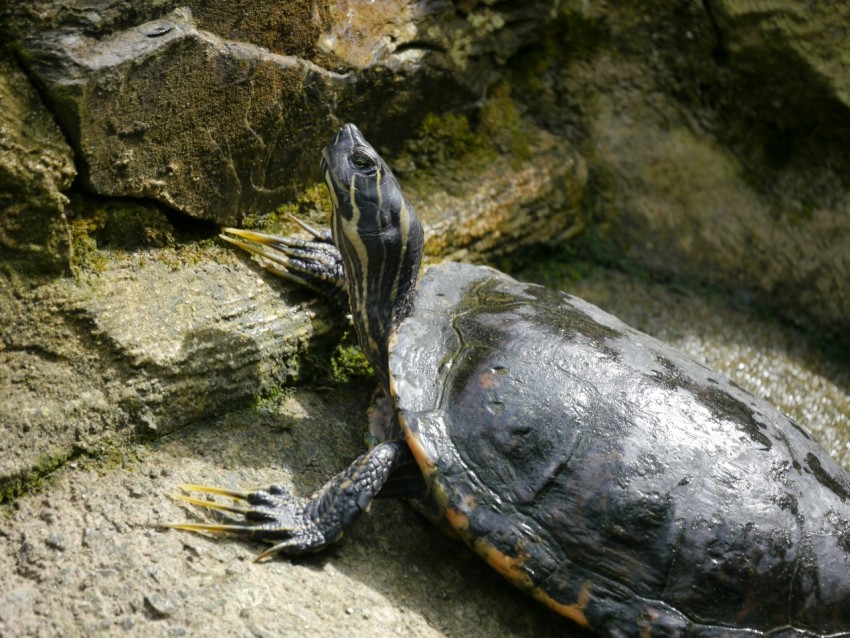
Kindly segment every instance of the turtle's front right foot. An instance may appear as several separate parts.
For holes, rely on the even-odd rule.
[[[317,230],[294,217],[289,216],[313,237],[312,241],[294,237],[280,236],[233,228],[222,228],[221,238],[251,253],[261,266],[278,276],[316,290],[344,308],[349,307],[341,254],[332,241],[330,231],[325,229]]]
[[[202,532],[227,533],[272,543],[272,547],[259,555],[255,560],[259,561],[278,553],[293,555],[316,552],[339,540],[347,530],[368,507],[395,468],[410,462],[410,452],[405,442],[396,440],[384,442],[362,455],[309,499],[298,498],[280,486],[271,486],[266,489],[242,491],[207,486],[185,485],[180,486],[183,491],[209,494],[233,499],[232,503],[222,503],[184,494],[173,495],[174,499],[211,509],[241,515],[245,521],[221,524],[209,523],[187,523],[167,524],[163,527]]]
[[[241,515],[245,518],[243,523],[236,522],[223,524],[205,523],[186,523],[168,524],[163,527],[193,531],[231,534],[273,543],[273,547],[259,555],[256,560],[261,560],[279,552],[290,554],[302,554],[321,550],[336,539],[327,539],[309,513],[309,500],[296,497],[282,487],[275,485],[252,491],[240,491],[201,485],[185,484],[180,486],[183,491],[223,496],[233,499],[233,503],[228,504],[207,500],[184,494],[173,494],[173,498],[202,507]]]

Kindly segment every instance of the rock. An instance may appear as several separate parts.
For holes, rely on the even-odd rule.
[[[408,189],[426,229],[426,253],[431,256],[456,260],[479,262],[513,253],[532,244],[563,242],[579,233],[586,222],[580,208],[588,176],[584,160],[567,145],[550,136],[542,135],[532,142],[534,150],[527,161],[518,162],[502,155],[493,158],[479,174],[465,172],[430,187],[417,184]]]
[[[172,598],[167,595],[156,592],[152,592],[145,596],[145,603],[154,618],[164,618],[173,615],[175,611],[175,604]]]
[[[831,2],[815,8],[789,2],[770,4],[719,0],[680,6],[674,14],[652,3],[604,8],[577,2],[563,3],[560,18],[538,45],[520,53],[512,63],[513,93],[536,117],[573,142],[585,158],[590,179],[586,199],[590,232],[585,245],[597,257],[671,278],[703,281],[759,302],[797,323],[846,341],[850,329],[850,191],[846,177],[850,172],[850,106],[847,102],[848,69],[842,51],[850,25],[849,12]]]
[[[281,55],[295,55],[335,71],[367,71],[379,66],[391,70],[402,84],[410,80],[403,75],[448,70],[459,84],[478,96],[499,77],[500,67],[519,49],[535,39],[536,29],[554,19],[558,3],[551,0],[532,0],[521,3],[503,3],[498,7],[492,2],[469,0],[463,2],[403,0],[392,0],[376,3],[371,0],[332,0],[316,3],[281,3],[269,0],[254,3],[252,12],[222,0],[189,3],[199,27],[228,39],[249,42]]]
[[[226,41],[196,28],[187,9],[178,9],[166,16],[104,37],[91,37],[81,32],[38,32],[22,46],[31,71],[38,77],[81,158],[81,176],[89,190],[102,195],[153,198],[187,214],[223,224],[235,224],[245,210],[270,210],[292,193],[293,182],[314,164],[320,145],[318,137],[334,127],[323,104],[336,101],[348,79],[298,58],[276,55],[247,43]]]
[[[714,0],[706,4],[716,24],[723,46],[731,58],[773,69],[775,80],[786,90],[797,88],[792,84],[800,79],[793,70],[789,75],[789,63],[798,69],[800,74],[808,74],[804,81],[808,84],[825,86],[831,95],[845,106],[850,108],[850,52],[846,46],[850,33],[850,6],[840,2],[809,3],[781,2],[768,5],[750,0]],[[788,92],[788,98],[792,100],[806,99]]]
[[[298,375],[302,352],[331,329],[326,306],[283,289],[249,262],[180,261],[173,248],[130,257],[122,263],[108,262],[103,272],[76,280],[62,279],[32,288],[10,281],[0,289],[0,308],[4,317],[0,363],[0,422],[4,423],[4,435],[0,441],[0,493],[6,498],[19,492],[31,477],[45,473],[74,454],[105,452],[111,443],[136,435],[161,435],[249,399]]]
[[[81,177],[88,190],[101,195],[152,198],[186,214],[231,226],[247,212],[270,212],[291,197],[297,189],[312,181],[318,153],[340,121],[358,121],[375,144],[398,139],[395,131],[407,129],[430,111],[472,104],[493,80],[503,59],[529,39],[534,26],[550,18],[552,2],[532,2],[502,14],[484,6],[460,14],[447,3],[434,3],[421,12],[419,3],[401,1],[381,4],[381,10],[362,0],[343,11],[334,6],[285,5],[261,2],[245,15],[221,3],[199,3],[200,24],[217,32],[198,27],[190,8],[154,2],[139,8],[113,5],[95,10],[82,5],[75,11],[63,11],[46,1],[11,11],[9,30],[22,59],[41,85],[80,158]],[[316,62],[292,53],[315,56]]]
[[[64,211],[69,199],[62,193],[69,188],[76,174],[71,150],[49,111],[45,108],[26,76],[7,52],[0,50],[0,245],[34,269],[67,270],[70,259],[70,244]]]

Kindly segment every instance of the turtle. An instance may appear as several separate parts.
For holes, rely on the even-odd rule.
[[[317,291],[349,310],[361,347],[376,373],[379,397],[369,425],[375,444],[308,499],[278,486],[246,491],[195,485],[181,486],[186,493],[207,493],[235,499],[232,505],[184,495],[186,502],[236,513],[230,523],[183,523],[172,526],[193,531],[226,532],[273,544],[257,558],[316,552],[339,540],[383,488],[408,498],[436,523],[448,529],[512,583],[575,623],[605,636],[850,636],[850,477],[796,422],[718,373],[579,298],[530,283],[522,283],[490,267],[449,262],[432,265],[421,274],[424,230],[389,167],[353,124],[345,124],[322,153],[321,172],[331,198],[331,229],[317,229],[301,222],[311,239],[269,235],[241,229],[223,228],[223,237],[250,251],[268,270]]]

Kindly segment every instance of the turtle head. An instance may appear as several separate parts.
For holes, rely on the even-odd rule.
[[[345,124],[324,151],[322,157],[322,174],[330,194],[333,209],[331,226],[334,243],[342,255],[352,315],[362,347],[372,365],[386,384],[388,376],[387,346],[391,332],[410,311],[422,255],[424,237],[421,224],[388,166],[353,124]]]

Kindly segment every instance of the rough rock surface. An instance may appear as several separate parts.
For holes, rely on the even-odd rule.
[[[28,477],[41,474],[74,455],[99,452],[107,442],[125,441],[135,435],[163,434],[254,397],[260,390],[283,384],[297,375],[298,357],[313,338],[328,332],[327,307],[289,290],[270,286],[264,273],[225,255],[220,262],[207,259],[193,264],[166,262],[174,251],[161,250],[111,263],[102,273],[84,276],[81,280],[59,279],[34,286],[18,280],[12,271],[6,271],[0,293],[0,313],[3,317],[0,347],[0,421],[5,435],[0,439],[0,485],[5,497],[20,491]]]
[[[554,244],[562,242],[580,232],[585,223],[580,211],[580,203],[588,180],[584,160],[570,148],[551,136],[541,135],[539,139],[531,141],[534,151],[528,160],[518,163],[497,155],[478,175],[466,175],[462,185],[445,180],[437,187],[423,188],[422,184],[409,190],[409,195],[415,198],[417,211],[426,227],[426,254],[455,260],[478,261],[516,252],[520,249],[543,240]]]
[[[244,210],[273,208],[292,192],[293,177],[303,178],[303,169],[314,166],[322,137],[333,128],[332,113],[323,105],[335,103],[347,77],[320,68],[300,58],[276,55],[248,43],[228,41],[196,28],[188,9],[180,8],[167,15],[109,35],[57,32],[42,33],[24,49],[32,71],[42,83],[82,160],[81,176],[90,190],[101,195],[153,198],[185,213],[223,224],[235,224]],[[299,113],[306,109],[313,116],[308,119]]]
[[[567,1],[544,41],[519,55],[513,67],[515,92],[541,120],[571,140],[587,161],[591,187],[587,199],[595,254],[675,277],[708,281],[752,296],[790,318],[846,339],[850,330],[850,161],[845,150],[850,142],[850,105],[846,100],[850,69],[844,62],[850,18],[845,4],[782,2],[763,3],[731,0],[679,5],[673,13],[658,4],[643,2],[610,6]]]
[[[807,4],[790,1],[764,3],[752,0],[711,0],[707,5],[715,22],[724,47],[734,56],[744,59],[749,55],[763,63],[774,66],[782,83],[782,71],[788,72],[787,62],[791,62],[801,75],[806,75],[809,82],[814,85],[821,84],[835,99],[850,108],[850,51],[846,45],[850,34],[850,6],[840,1],[822,2]]]
[[[474,102],[494,74],[493,55],[508,55],[527,39],[534,26],[548,19],[550,1],[528,3],[503,15],[485,9],[478,20],[458,18],[449,3],[382,2],[380,11],[369,2],[328,3],[258,3],[245,19],[221,3],[198,3],[200,28],[189,6],[174,7],[174,3],[146,3],[136,8],[114,5],[92,10],[86,3],[70,2],[67,7],[43,0],[8,13],[17,52],[44,90],[79,155],[81,176],[88,189],[102,195],[152,198],[185,213],[231,226],[247,211],[269,211],[281,204],[311,177],[321,148],[340,121],[358,121],[374,143],[396,140],[427,112]]]
[[[16,258],[25,260],[30,268],[64,271],[70,259],[70,245],[64,211],[69,199],[61,192],[68,189],[76,174],[72,152],[49,111],[45,108],[26,76],[7,52],[0,51],[0,246],[15,253]]]

